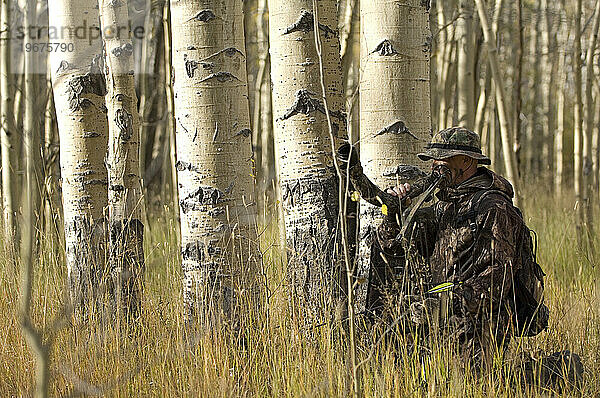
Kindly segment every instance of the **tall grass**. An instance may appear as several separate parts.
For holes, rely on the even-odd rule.
[[[274,241],[277,229],[275,223],[260,228],[268,287],[266,304],[244,332],[244,341],[225,334],[204,335],[197,344],[189,345],[183,331],[181,273],[174,221],[168,208],[154,213],[146,230],[145,248],[147,269],[141,321],[136,325],[106,330],[92,322],[86,325],[55,324],[63,307],[66,275],[63,258],[63,249],[50,233],[41,239],[42,253],[36,266],[32,314],[36,323],[44,330],[44,334],[57,333],[51,352],[52,395],[102,395],[119,397],[142,396],[347,396],[351,390],[352,380],[343,328],[322,325],[309,334],[298,332],[297,326],[288,314],[288,306],[283,283],[283,262]],[[519,345],[533,354],[569,349],[580,354],[586,368],[585,381],[581,392],[563,392],[567,395],[600,396],[600,307],[598,255],[594,252],[577,250],[572,197],[554,201],[541,190],[530,195],[525,205],[526,221],[539,235],[539,259],[546,273],[546,295],[551,311],[551,321],[548,330],[533,338],[515,339],[511,344],[513,349]],[[383,338],[378,345],[378,332],[363,333],[358,349],[358,361],[365,361],[360,370],[360,386],[365,397],[396,396],[525,396],[533,394],[512,381],[510,364],[498,364],[490,374],[478,377],[470,373],[464,374],[447,343],[431,344],[425,354],[405,350],[402,343]],[[5,252],[0,267],[0,396],[29,396],[33,390],[34,364],[20,331],[17,318],[17,277],[14,258]]]

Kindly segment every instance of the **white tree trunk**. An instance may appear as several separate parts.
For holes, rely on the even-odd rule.
[[[556,114],[557,126],[556,135],[554,139],[554,191],[557,198],[562,194],[564,181],[564,164],[563,143],[566,126],[565,123],[565,101],[566,79],[560,79],[557,83],[557,95]],[[559,59],[557,74],[559,76],[566,76],[567,70],[566,51],[564,50],[558,53]],[[568,42],[568,29],[566,22],[561,25],[559,41],[565,49]]]
[[[270,30],[271,72],[273,87],[273,107],[275,146],[284,213],[289,262],[288,273],[293,298],[299,300],[294,307],[306,311],[309,318],[328,313],[340,296],[342,275],[341,262],[333,259],[338,237],[338,180],[334,170],[328,126],[321,94],[319,59],[315,49],[313,8],[311,0],[269,0]],[[325,86],[327,90],[327,99],[335,133],[335,148],[346,136],[346,123],[336,16],[336,2],[332,0],[320,0],[318,28],[321,35]]]
[[[508,118],[508,109],[504,87],[504,82],[502,78],[497,57],[496,38],[494,33],[490,25],[485,6],[482,0],[475,0],[488,51],[488,55],[490,67],[495,85],[496,101],[500,125],[500,129],[506,176],[513,186],[515,194],[514,199],[515,206],[519,206],[520,202],[520,187],[517,172],[515,154],[511,146],[511,137],[510,124]]]
[[[582,74],[581,70],[582,66],[581,54],[582,50],[581,37],[582,31],[581,27],[582,9],[582,0],[576,0],[576,6],[574,30],[575,37],[573,53],[574,85],[575,93],[573,113],[574,121],[574,147],[573,151],[574,155],[574,186],[577,214],[576,227],[578,242],[582,243],[583,234],[584,214],[583,198],[582,147],[583,112],[582,87]]]
[[[108,110],[109,136],[107,165],[109,186],[108,193],[109,208],[110,254],[109,260],[114,286],[112,287],[117,311],[122,311],[136,317],[140,310],[144,267],[142,210],[143,206],[142,199],[139,154],[140,121],[138,112],[134,76],[133,47],[128,25],[129,19],[127,1],[100,0],[100,14],[105,53],[105,69],[107,88],[106,103]]]
[[[459,0],[459,14],[456,25],[457,43],[457,66],[458,70],[457,74],[458,110],[458,124],[469,129],[473,128],[475,112],[474,105],[475,94],[474,89],[474,71],[473,8],[473,4],[471,0]]]
[[[0,91],[1,95],[0,104],[0,139],[2,163],[2,191],[3,223],[6,248],[14,249],[13,245],[14,231],[13,196],[12,176],[14,164],[13,131],[14,124],[13,113],[13,100],[11,87],[11,46],[12,42],[11,37],[10,16],[10,6],[11,0],[2,0],[0,12]]]
[[[583,135],[582,151],[583,157],[583,167],[582,172],[583,176],[582,196],[585,213],[584,223],[589,244],[594,244],[591,238],[594,234],[593,221],[593,210],[591,200],[594,193],[593,183],[592,144],[592,138],[594,130],[595,118],[595,108],[592,93],[594,78],[594,54],[596,49],[599,29],[600,29],[600,1],[596,1],[592,28],[588,42],[588,46],[586,58],[585,108],[585,131]]]
[[[184,296],[187,321],[197,320],[201,326],[210,326],[221,319],[237,321],[241,303],[255,299],[258,257],[255,218],[254,180],[252,174],[252,153],[244,42],[244,27],[241,2],[236,0],[217,0],[200,3],[190,0],[171,0],[172,41],[177,149],[177,163],[182,245],[182,263],[184,275]]]
[[[102,67],[102,49],[100,36],[97,0],[54,0],[49,3],[49,26],[66,32],[64,36],[60,36],[54,41],[74,50],[51,52],[50,59],[54,95],[60,138],[60,152],[67,266],[71,299],[77,316],[85,312],[85,307],[91,305],[98,287],[100,277],[104,271],[104,212],[107,205],[107,172],[104,164],[107,148],[108,126],[105,102],[106,87]],[[89,29],[87,34],[83,35],[67,27],[81,27],[85,25]]]
[[[361,49],[360,115],[361,137],[360,152],[364,173],[377,185],[383,188],[396,185],[398,181],[405,182],[414,180],[427,165],[415,156],[422,150],[430,137],[431,127],[430,104],[430,77],[429,60],[431,40],[428,6],[419,0],[373,0],[368,2],[361,2],[361,19],[368,22],[362,26]],[[380,208],[361,200],[360,207],[360,229],[358,277],[366,279],[369,275],[374,276],[377,271],[371,268],[372,255],[380,255],[373,251],[374,233],[383,218]],[[365,303],[366,286],[360,288],[357,303]]]

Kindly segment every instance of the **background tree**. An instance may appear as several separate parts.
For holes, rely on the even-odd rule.
[[[472,130],[474,122],[474,100],[475,96],[474,85],[474,23],[473,2],[470,0],[459,0],[459,8],[456,26],[457,42],[457,109],[458,115],[457,120],[457,124]]]
[[[282,0],[270,0],[268,4],[270,12],[270,29],[271,75],[273,87],[273,101],[275,150],[284,214],[288,252],[288,275],[294,300],[293,308],[301,308],[311,317],[319,317],[338,304],[342,287],[341,283],[342,269],[339,256],[335,256],[334,252],[338,247],[340,229],[338,223],[338,179],[333,168],[333,157],[325,107],[321,97],[321,78],[313,31],[315,22],[312,1],[304,0],[291,2]],[[336,18],[336,3],[332,0],[320,0],[318,30],[321,36],[322,46],[323,77],[326,88],[328,111],[332,119],[335,136],[333,146],[337,147],[346,136],[346,123]]]
[[[74,51],[52,52],[49,60],[51,69],[54,95],[60,138],[60,152],[66,252],[66,262],[69,281],[70,297],[77,317],[86,313],[85,308],[95,304],[101,276],[104,271],[104,247],[105,209],[107,205],[107,172],[104,162],[108,141],[108,125],[105,102],[106,87],[102,66],[102,44],[100,39],[98,5],[94,0],[59,0],[49,2],[49,25],[65,32],[56,42],[70,47]],[[75,30],[64,27],[81,26],[84,22],[97,35],[95,40],[88,36],[76,35]]]
[[[184,297],[187,321],[198,321],[201,326],[209,326],[223,313],[233,320],[239,316],[240,305],[252,299],[257,286],[257,271],[258,257],[255,219],[256,211],[253,187],[251,136],[247,90],[242,3],[234,0],[205,2],[202,6],[194,1],[171,1],[171,18],[173,43],[172,59],[175,78],[174,97],[177,141],[177,163],[181,225],[181,251],[184,276]]]
[[[416,157],[431,136],[429,59],[431,47],[428,6],[417,0],[392,2],[375,0],[361,3],[361,20],[370,22],[362,26],[361,45],[360,124],[360,152],[364,173],[379,187],[393,186],[399,182],[411,181],[420,176],[419,169],[428,166]],[[374,232],[383,217],[380,208],[361,200],[360,207],[360,231],[358,276],[377,278],[377,273],[382,271],[371,268],[372,261],[378,261],[379,253],[371,249],[375,243]],[[364,304],[366,290],[362,287],[359,302]]]
[[[131,72],[134,68],[132,43],[128,24],[129,20],[127,1],[116,2],[105,0],[100,0],[100,15],[105,57],[105,71],[107,88],[106,101],[108,112],[109,135],[107,164],[108,178],[109,229],[110,233],[109,247],[110,253],[109,260],[114,287],[113,291],[116,309],[134,315],[138,315],[141,303],[144,263],[142,209],[143,209],[139,154],[140,150],[140,126],[134,77]]]
[[[12,37],[11,14],[12,0],[2,0],[0,4],[0,90],[2,97],[0,103],[0,132],[2,164],[2,192],[3,220],[5,241],[8,247],[13,248],[14,227],[13,190],[13,177],[14,157],[15,157],[13,145],[14,137],[13,130],[15,125],[15,121],[13,111],[13,96],[11,63],[12,59],[11,54]]]

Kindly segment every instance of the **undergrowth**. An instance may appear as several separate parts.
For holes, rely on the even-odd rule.
[[[307,334],[300,331],[289,315],[283,279],[283,261],[277,247],[275,221],[259,227],[268,287],[266,303],[244,329],[244,340],[225,334],[203,336],[197,344],[190,345],[184,334],[182,298],[182,275],[176,238],[176,221],[167,207],[152,215],[145,234],[146,275],[142,315],[138,323],[107,330],[93,322],[75,326],[68,322],[60,322],[65,295],[64,249],[51,232],[41,238],[41,254],[36,264],[33,297],[33,318],[46,336],[56,333],[51,352],[51,396],[71,395],[128,397],[135,396],[225,396],[348,396],[352,385],[345,331],[334,325],[324,325]],[[548,330],[533,338],[515,339],[511,344],[533,354],[546,353],[568,349],[581,355],[585,366],[585,378],[581,391],[563,391],[563,395],[600,396],[600,304],[598,256],[594,250],[578,248],[575,233],[573,199],[556,200],[541,190],[528,196],[524,208],[528,225],[538,232],[538,257],[546,273],[546,299],[552,313]],[[490,374],[478,376],[461,372],[451,348],[443,342],[429,343],[425,354],[407,350],[401,342],[392,343],[386,338],[380,339],[377,330],[361,331],[359,350],[361,396],[369,397],[392,396],[536,396],[540,391],[528,391],[514,381],[519,378],[509,363],[498,363]],[[13,257],[4,253],[0,268],[0,397],[27,396],[32,394],[34,363],[21,334],[16,313],[18,275]]]

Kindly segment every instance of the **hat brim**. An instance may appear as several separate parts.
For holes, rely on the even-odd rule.
[[[435,160],[441,160],[449,158],[453,156],[462,155],[470,157],[477,160],[479,164],[486,165],[490,165],[491,161],[488,157],[482,154],[474,152],[462,150],[448,149],[431,148],[417,155],[421,160],[426,161],[434,159]]]

